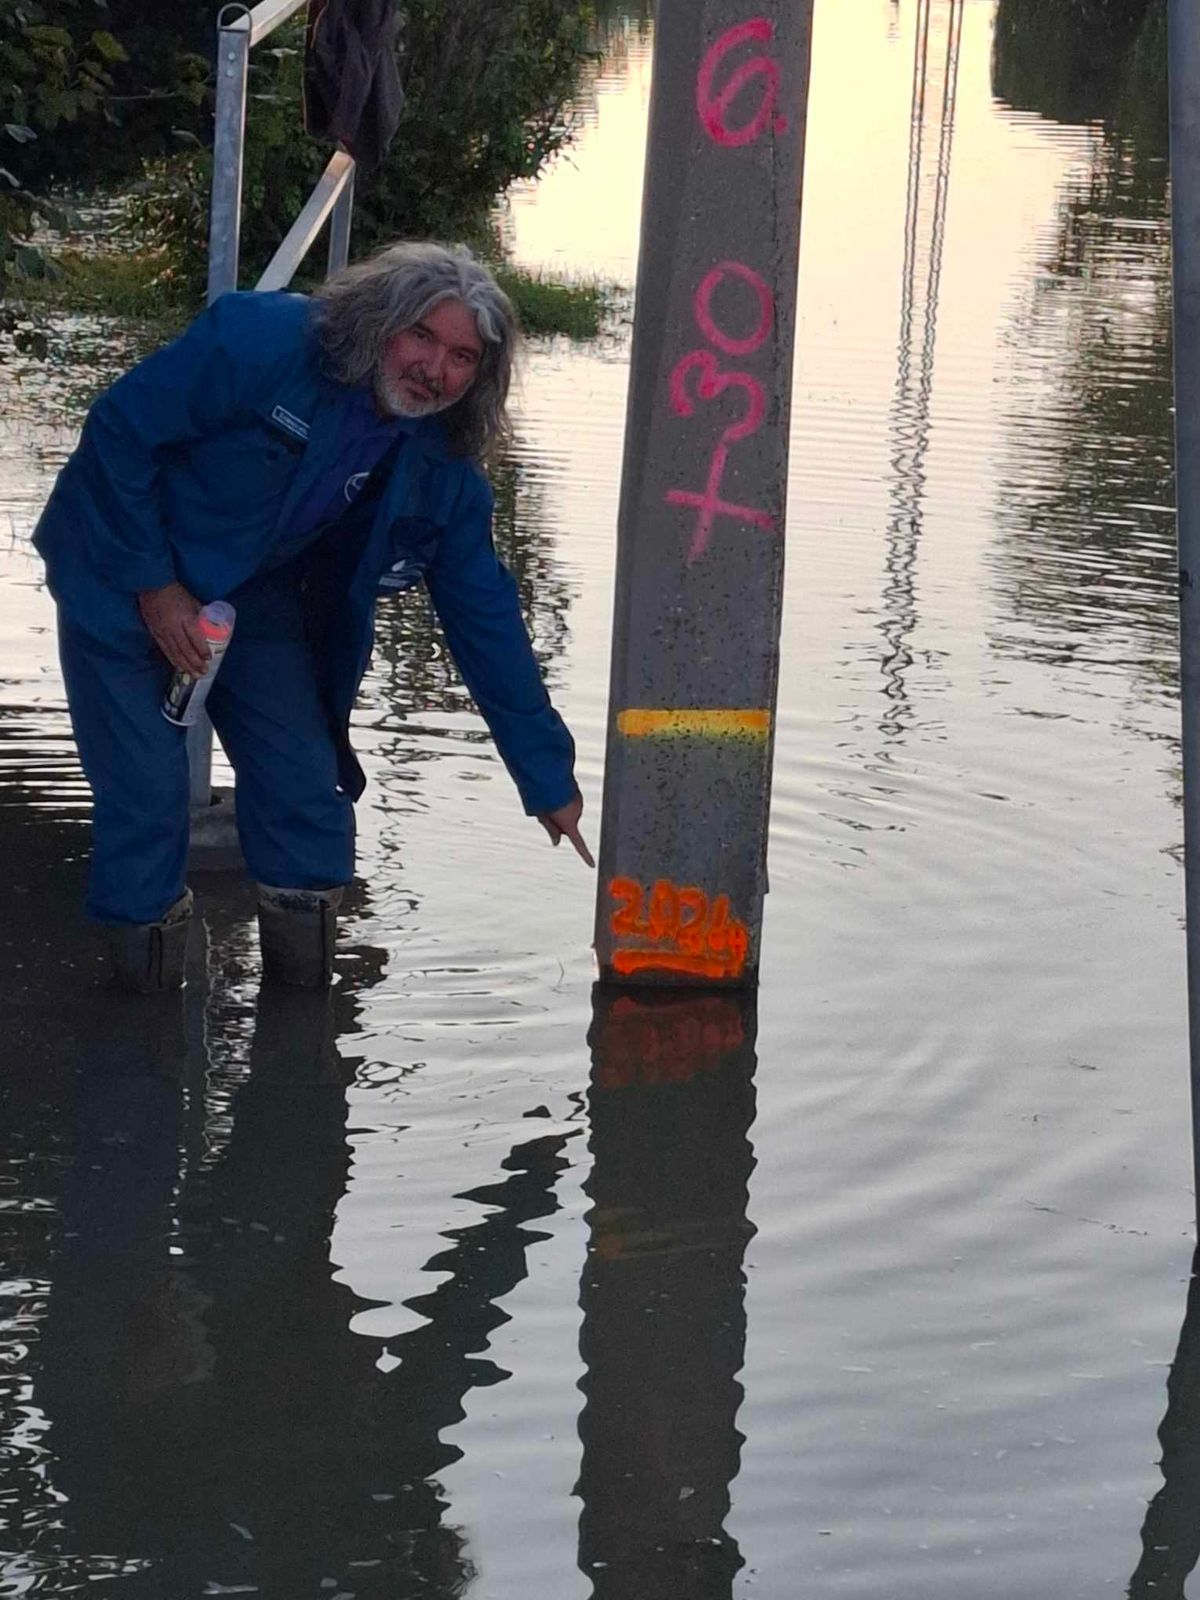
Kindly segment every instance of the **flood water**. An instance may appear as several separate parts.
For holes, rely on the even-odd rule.
[[[0,434],[0,818],[6,1047],[0,1059],[1,1595],[523,1600],[962,1599],[1181,1595],[1200,1546],[1200,1303],[1186,1322],[1194,1218],[1188,1114],[1171,468],[1169,248],[1158,17],[1077,82],[1022,0],[933,0],[923,58],[910,0],[817,0],[805,193],[781,683],[761,989],[756,1004],[718,995],[650,1005],[592,995],[593,878],[528,822],[418,600],[380,609],[379,651],[355,720],[370,787],[359,808],[360,865],[331,1001],[261,992],[249,890],[232,877],[201,885],[202,935],[183,1002],[130,1004],[103,994],[97,955],[78,919],[88,800],[72,751],[46,595],[26,537],[78,425],[70,393],[122,357],[120,330],[81,324],[65,366],[9,365]],[[498,478],[499,537],[517,573],[552,693],[576,733],[594,842],[602,773],[615,526],[628,346],[620,329],[596,344],[535,343],[520,396],[518,445]],[[633,282],[652,41],[648,23],[609,6],[604,60],[581,92],[582,131],[571,155],[506,207],[502,230],[516,259]],[[923,117],[913,121],[915,56],[927,62]]]

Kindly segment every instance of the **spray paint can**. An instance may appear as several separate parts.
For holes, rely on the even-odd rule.
[[[198,622],[201,633],[207,643],[209,662],[206,671],[198,677],[179,669],[174,672],[161,708],[163,716],[175,725],[189,727],[197,722],[232,635],[235,621],[235,608],[227,602],[215,601],[204,606],[199,613]]]

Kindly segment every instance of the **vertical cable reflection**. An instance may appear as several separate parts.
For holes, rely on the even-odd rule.
[[[932,0],[918,0],[915,24],[904,243],[896,378],[890,419],[892,475],[887,535],[886,572],[880,628],[884,641],[882,668],[888,705],[880,728],[887,739],[900,737],[911,717],[905,676],[912,660],[909,640],[917,622],[916,563],[922,525],[940,279],[950,172],[964,0],[947,0],[944,56],[931,55]],[[937,104],[936,127],[929,112]]]
[[[590,1238],[581,1287],[584,1408],[579,1423],[582,1446],[579,1566],[593,1584],[595,1600],[728,1600],[743,1558],[724,1526],[743,1439],[736,1427],[746,1332],[743,1256],[753,1228],[747,1219],[747,1186],[754,1159],[748,1133],[754,1116],[755,1002],[752,995],[614,992],[596,986],[592,1024]]]

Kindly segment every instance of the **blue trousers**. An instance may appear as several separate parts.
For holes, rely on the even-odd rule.
[[[338,787],[336,745],[319,691],[314,657],[304,633],[296,569],[286,568],[256,578],[229,597],[238,609],[234,634],[205,705],[235,772],[238,833],[249,873],[260,882],[288,888],[329,888],[349,881],[354,868],[354,821],[352,800]],[[156,922],[184,891],[188,845],[189,799],[185,730],[168,723],[159,710],[172,670],[145,629],[130,597],[127,617],[116,627],[110,604],[104,628],[94,632],[60,606],[59,642],[70,712],[81,762],[94,796],[92,859],[86,912],[102,922],[137,923]]]

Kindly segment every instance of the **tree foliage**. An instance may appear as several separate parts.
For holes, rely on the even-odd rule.
[[[63,206],[46,197],[51,183],[90,181],[103,169],[104,151],[111,154],[113,171],[128,173],[139,158],[139,143],[155,123],[149,142],[162,144],[167,106],[184,108],[186,116],[200,117],[206,100],[209,68],[203,57],[174,46],[139,58],[135,53],[138,36],[118,36],[122,0],[0,0],[0,298],[20,279],[44,276],[53,271],[53,260],[30,240],[38,216],[60,228],[70,220]],[[159,79],[164,54],[169,55],[169,70]]]
[[[111,65],[125,57],[123,48],[111,32],[96,27],[89,32],[61,25],[64,20],[77,21],[75,4],[55,8],[32,0],[28,4],[7,6],[0,11],[0,293],[11,278],[43,275],[47,268],[45,257],[27,238],[36,214],[52,214],[55,209],[31,188],[30,170],[37,165],[33,149],[41,135],[82,116],[90,117],[100,109],[112,84]],[[58,13],[64,9],[72,14],[67,20]]]

